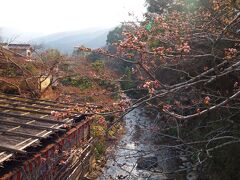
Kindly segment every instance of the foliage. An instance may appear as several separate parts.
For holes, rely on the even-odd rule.
[[[13,65],[11,64],[6,64],[8,65],[3,65],[2,67],[4,66],[3,70],[1,67],[1,72],[0,70],[1,76],[8,77],[14,77],[21,76],[22,74],[22,72]]]
[[[49,49],[47,50],[41,54],[41,59],[44,61],[59,61],[61,57],[61,56],[60,52],[56,49]]]
[[[99,73],[104,71],[105,67],[105,63],[103,61],[99,60],[98,60],[94,62],[93,61],[92,65],[95,71]]]
[[[89,59],[89,60],[94,62],[95,61],[99,60],[103,58],[102,56],[95,52],[90,53],[89,56],[88,54],[86,58]]]
[[[111,81],[103,79],[98,79],[97,81],[98,85],[113,92],[117,90],[118,90],[118,88],[117,84]]]
[[[0,81],[0,88],[1,92],[8,94],[14,94],[18,95],[19,93],[18,89],[14,86],[8,84]]]
[[[113,138],[119,134],[122,127],[123,126],[119,123],[116,124],[112,129],[108,129],[108,126],[115,121],[114,120],[115,116],[114,115],[106,116],[106,117],[99,115],[95,115],[91,117],[93,120],[93,122],[91,126],[91,132],[93,137],[98,138],[98,140],[96,143],[95,148],[95,152],[98,160],[99,159],[106,153],[106,152],[108,145],[107,141],[112,138]]]
[[[96,157],[97,159],[101,159],[102,155],[103,157],[105,153],[107,148],[106,143],[102,142],[97,142],[95,146],[95,151]]]
[[[176,11],[193,12],[199,8],[199,1],[197,0],[175,0],[177,1],[171,0],[166,1],[164,0],[146,0],[146,4],[148,12],[153,13],[162,14],[166,14]]]
[[[104,154],[106,150],[106,135],[107,125],[104,117],[102,116],[96,115],[90,118],[94,119],[94,121],[91,127],[91,132],[93,137],[97,137],[99,139],[95,146],[95,151],[98,159],[99,158]]]
[[[125,90],[130,89],[136,87],[135,82],[134,84],[133,78],[132,69],[128,67],[126,67],[125,70],[123,81],[120,82],[121,86],[122,89]]]
[[[108,33],[107,38],[107,45],[112,45],[114,43],[119,41],[123,39],[122,33],[124,28],[124,26],[120,25],[122,26],[115,27],[115,29],[114,29]]]
[[[160,0],[146,0],[146,4],[148,12],[161,14],[165,12],[170,9],[170,5],[171,7],[174,1],[172,0],[168,1]]]
[[[77,87],[81,89],[87,89],[92,87],[93,85],[91,80],[87,77],[68,77],[63,79],[62,78],[61,83],[64,85],[68,86],[72,86]]]
[[[116,53],[117,49],[115,45],[114,47],[114,44],[117,43],[123,39],[123,34],[124,30],[128,28],[127,26],[123,25],[115,27],[112,31],[111,30],[108,34],[107,39],[107,51],[111,53]],[[125,68],[130,67],[128,68],[132,67],[132,65],[128,63],[123,62],[125,61],[120,61],[119,59],[111,57],[114,62],[110,61],[109,60],[108,65],[110,68],[114,68],[117,71],[121,73],[125,73]],[[93,51],[92,53],[94,53]]]
[[[63,63],[59,65],[59,69],[63,71],[68,71],[70,69],[70,65],[66,63]]]
[[[97,84],[101,87],[111,92],[111,94],[112,92],[111,97],[115,99],[119,99],[120,88],[118,84],[115,82],[109,80],[103,79],[95,79]]]
[[[38,72],[39,71],[37,66],[32,63],[28,63],[24,66],[26,69],[27,70],[33,74],[37,74]]]
[[[218,0],[187,0],[169,1],[158,0],[154,1],[147,1],[149,10],[154,13],[146,13],[146,19],[140,23],[126,23],[127,28],[123,31],[121,40],[112,44],[116,51],[97,50],[98,53],[115,59],[119,59],[128,64],[126,67],[133,67],[135,77],[143,83],[137,87],[146,89],[149,93],[136,100],[133,108],[141,106],[146,104],[157,112],[158,116],[162,117],[161,121],[165,121],[165,129],[170,129],[159,133],[167,136],[173,145],[172,148],[182,149],[187,157],[191,159],[195,170],[198,171],[200,178],[206,179],[207,175],[211,173],[219,177],[215,167],[207,168],[211,160],[212,156],[217,157],[224,151],[226,155],[226,161],[218,164],[220,168],[224,168],[229,160],[235,171],[239,171],[238,161],[227,152],[231,152],[232,145],[239,147],[240,140],[239,131],[239,118],[238,111],[239,107],[238,98],[240,94],[239,80],[239,33],[238,35],[240,14],[238,9],[233,5],[232,1]],[[236,179],[238,175],[231,172],[232,179]],[[197,154],[198,158],[190,158]],[[218,157],[214,160],[218,161]],[[127,75],[130,75],[128,70]]]

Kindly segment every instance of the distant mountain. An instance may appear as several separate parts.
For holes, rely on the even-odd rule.
[[[94,48],[98,48],[102,47],[106,45],[107,34],[112,29],[89,29],[85,30],[68,32],[66,32],[56,33],[41,37],[33,39],[29,42],[32,44],[41,44],[46,48],[55,48],[59,50],[64,53],[72,53],[73,51],[74,46],[78,46],[83,45],[87,47]]]
[[[39,33],[27,32],[23,32],[17,29],[10,27],[0,27],[0,36],[1,36],[3,41],[5,42],[12,43],[25,43],[29,41],[30,39],[37,38],[43,36],[43,34]]]

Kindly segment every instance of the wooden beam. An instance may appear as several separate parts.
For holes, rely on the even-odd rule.
[[[0,145],[0,150],[14,153],[26,154],[26,151],[20,150],[14,147],[10,146],[8,146]]]
[[[0,98],[3,99],[9,100],[10,101],[14,101],[27,103],[32,104],[37,104],[47,106],[62,108],[68,108],[72,106],[70,105],[65,105],[58,102],[54,102],[50,103],[51,102],[42,101],[35,99],[29,99],[18,96],[9,96],[7,97],[6,95],[0,94]]]
[[[40,139],[44,139],[47,137],[43,137],[29,134],[17,132],[4,130],[0,130],[0,134],[1,132],[3,136],[18,136],[28,138]]]
[[[8,104],[9,106],[16,107],[23,107],[35,109],[39,109],[44,110],[51,111],[66,112],[67,110],[63,108],[59,109],[60,108],[52,108],[48,106],[42,106],[35,104],[36,105],[32,104],[29,104],[21,102],[19,102],[5,101],[5,100],[0,98],[1,99],[0,102],[1,104],[1,102],[5,104]]]
[[[20,108],[16,107],[2,106],[0,104],[0,109],[4,109],[5,110],[6,109],[11,110],[24,112],[28,112],[36,114],[51,115],[51,113],[49,112],[45,112],[34,110]]]
[[[54,120],[45,118],[34,117],[34,116],[21,115],[13,113],[10,113],[0,112],[0,116],[3,117],[13,117],[18,119],[33,120],[41,122],[43,122],[55,124],[65,124],[65,122],[61,121]]]
[[[64,132],[66,131],[65,129],[61,129],[53,128],[45,126],[35,125],[23,123],[15,122],[8,121],[0,119],[0,124],[8,125],[13,126],[19,126],[28,128],[39,129],[43,130],[56,131],[54,132],[60,131]]]
[[[76,105],[75,103],[65,103],[56,101],[46,100],[42,100],[34,98],[25,98],[21,96],[15,95],[7,95],[6,97],[6,94],[0,93],[1,96],[0,97],[4,97],[8,99],[13,100],[13,99],[7,97],[12,97],[21,98],[20,101],[24,101],[29,100],[28,102],[38,102],[42,104],[43,103],[49,103],[46,105],[53,105],[53,106],[55,105],[63,107],[66,106],[64,107],[68,107]],[[85,104],[80,104],[83,105]]]

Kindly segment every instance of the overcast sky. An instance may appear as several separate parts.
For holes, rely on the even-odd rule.
[[[1,7],[0,14],[0,27],[8,27],[15,28],[20,31],[41,33],[48,34],[56,32],[77,30],[86,29],[94,27],[112,27],[116,25],[125,20],[129,20],[128,12],[134,12],[135,15],[141,17],[141,16],[145,9],[144,6],[144,0],[0,0]]]

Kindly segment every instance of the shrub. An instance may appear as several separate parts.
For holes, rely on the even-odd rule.
[[[91,80],[87,77],[78,77],[70,78],[72,77],[69,77],[65,78],[60,82],[64,85],[68,86],[72,86],[77,87],[81,89],[87,89],[92,87],[93,85]]]
[[[105,64],[102,60],[99,60],[95,61],[93,64],[92,62],[92,67],[93,67],[95,71],[100,72],[104,71],[105,67]]]

